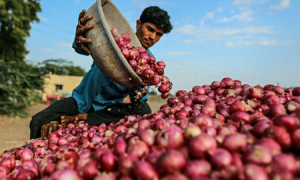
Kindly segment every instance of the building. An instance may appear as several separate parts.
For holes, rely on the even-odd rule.
[[[42,100],[46,102],[50,101],[48,100],[51,99],[60,99],[64,97],[68,97],[71,96],[73,89],[77,87],[79,85],[83,78],[83,76],[75,76],[63,75],[49,74],[48,73],[47,78],[44,79],[45,83],[44,88],[44,92],[42,95]]]

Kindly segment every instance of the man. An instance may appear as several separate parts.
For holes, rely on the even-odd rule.
[[[116,122],[127,115],[143,115],[152,112],[146,101],[148,100],[148,94],[144,93],[141,98],[137,99],[135,97],[137,91],[141,92],[145,90],[145,87],[141,86],[131,87],[131,88],[122,86],[109,79],[97,66],[94,61],[91,68],[89,71],[84,77],[80,85],[73,90],[72,97],[59,100],[42,111],[33,116],[30,125],[31,132],[30,135],[30,139],[35,139],[41,136],[41,127],[51,121],[59,121],[64,126],[72,122],[79,120],[83,120],[90,125],[97,125],[104,123]],[[153,56],[149,50],[165,33],[169,33],[173,28],[170,22],[170,17],[167,12],[156,6],[150,6],[143,11],[140,17],[136,22],[136,34],[142,46]],[[77,53],[88,55],[91,53],[86,44],[92,43],[92,40],[84,37],[85,32],[93,28],[93,25],[83,25],[93,17],[91,16],[84,17],[86,11],[83,9],[78,18],[78,24],[76,28],[76,38],[73,47]],[[124,98],[129,95],[131,102],[130,104],[123,103]]]

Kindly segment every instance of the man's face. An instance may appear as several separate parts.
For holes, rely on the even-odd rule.
[[[147,22],[143,24],[142,25],[140,20],[137,20],[136,26],[137,30],[136,34],[140,42],[145,49],[149,48],[155,44],[157,42],[158,42],[164,33],[163,29],[160,27],[154,24]]]

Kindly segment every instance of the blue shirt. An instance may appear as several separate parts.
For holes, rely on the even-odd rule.
[[[129,95],[131,102],[144,102],[148,100],[148,94],[143,94],[139,99],[135,98],[136,94],[136,90],[141,92],[144,86],[129,87],[122,86],[114,82],[107,76],[102,72],[94,61],[90,70],[84,77],[79,86],[73,90],[72,97],[76,100],[78,107],[79,113],[85,113],[89,112],[93,108],[94,112],[95,111],[101,110],[112,104],[117,103],[122,103],[125,97]],[[72,47],[76,50],[75,51],[81,54],[88,55],[86,52],[77,47],[77,46],[74,40]],[[150,52],[150,56],[154,56],[148,49],[147,51]],[[150,87],[147,87],[148,92]]]

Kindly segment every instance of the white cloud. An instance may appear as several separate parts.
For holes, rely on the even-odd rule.
[[[193,52],[183,51],[177,51],[175,52],[171,52],[164,54],[167,56],[180,56],[189,54],[193,54]]]
[[[250,26],[242,28],[219,28],[201,27],[197,27],[193,25],[188,24],[176,30],[179,33],[186,35],[190,35],[198,37],[213,38],[219,39],[218,37],[233,35],[237,35],[242,34],[246,35],[257,34],[270,34],[274,33],[272,30],[273,27],[269,26],[260,26],[254,27],[256,26]]]
[[[206,19],[212,19],[214,15],[212,12],[208,12],[210,13],[206,13],[206,14],[200,21],[201,26],[203,26],[204,23]]]
[[[140,8],[143,9],[147,7],[152,4],[154,5],[155,4],[156,6],[163,5],[170,5],[171,3],[165,0],[152,1],[148,0],[132,0],[131,2],[131,6],[135,6]]]
[[[260,5],[261,4],[265,4],[267,1],[271,1],[269,0],[234,0],[233,3],[235,5],[251,4],[252,4],[258,1]]]
[[[234,4],[251,4],[255,2],[257,0],[234,0],[233,3]]]
[[[48,20],[48,18],[43,17],[39,16],[39,18],[42,22],[43,21],[47,22]]]
[[[282,0],[279,4],[275,5],[271,5],[270,8],[271,9],[281,9],[288,8],[290,5],[290,0]]]
[[[69,43],[57,43],[56,42],[57,46],[66,47],[70,47],[71,49],[71,44]]]
[[[50,52],[54,52],[56,50],[49,48],[36,48],[37,50],[42,51]]]
[[[235,41],[226,41],[225,44],[227,47],[242,46],[256,45],[269,46],[300,46],[300,42],[298,42],[293,40],[279,41],[275,40],[259,39],[261,40],[252,41],[248,40],[250,41],[239,40]]]
[[[237,14],[231,17],[226,17],[220,18],[216,21],[219,22],[223,23],[227,22],[230,22],[236,20],[244,22],[248,22],[253,21],[253,20],[252,16],[253,12],[250,7],[242,7],[244,8],[240,8],[240,14]]]

